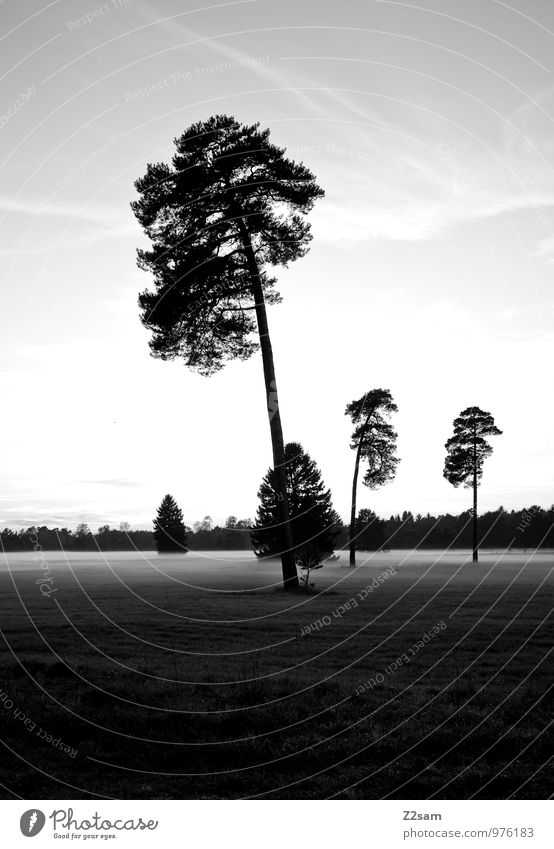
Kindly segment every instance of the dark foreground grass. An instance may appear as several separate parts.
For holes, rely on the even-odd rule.
[[[552,791],[550,758],[552,605],[551,556],[487,555],[476,568],[461,554],[443,556],[392,553],[373,558],[351,571],[341,563],[326,566],[316,577],[316,593],[292,597],[278,590],[279,566],[196,557],[132,559],[125,555],[73,558],[70,567],[60,559],[50,563],[56,592],[47,598],[34,582],[44,571],[30,560],[10,556],[1,576],[2,627],[0,697],[3,796],[31,798],[330,798],[547,798]],[[396,571],[363,599],[363,590],[391,566]],[[338,616],[336,611],[352,598],[357,603]]]

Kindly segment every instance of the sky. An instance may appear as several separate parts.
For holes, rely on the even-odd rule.
[[[0,3],[0,386],[3,412],[0,440],[0,526],[104,524],[148,527],[165,492],[174,494],[189,525],[208,514],[216,521],[254,516],[260,481],[272,461],[260,354],[206,379],[188,370],[182,362],[161,362],[150,357],[147,331],[140,323],[136,296],[152,282],[136,265],[136,248],[148,245],[129,207],[148,162],[170,161],[174,140],[192,123],[222,112],[270,128],[272,140],[312,170],[326,194],[309,214],[314,238],[308,255],[277,273],[283,303],[268,309],[286,441],[300,441],[319,466],[339,514],[348,516],[353,461],[346,404],[375,387],[389,388],[400,410],[394,418],[401,461],[395,481],[374,492],[360,486],[358,504],[385,516],[404,510],[457,513],[471,506],[469,490],[453,488],[443,477],[444,444],[461,409],[475,404],[491,412],[504,435],[495,438],[480,490],[481,509],[554,503],[552,360],[554,336],[554,80],[552,74],[554,7],[549,0],[422,0],[418,2],[289,0],[239,0],[217,3],[65,0]]]

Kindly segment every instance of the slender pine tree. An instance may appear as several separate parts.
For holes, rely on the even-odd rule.
[[[345,414],[350,416],[355,427],[352,437],[351,448],[356,451],[352,488],[349,546],[349,564],[355,567],[357,486],[360,463],[363,459],[368,465],[362,482],[372,490],[394,478],[399,460],[396,456],[396,444],[397,434],[387,420],[393,412],[398,412],[389,390],[373,389],[360,398],[347,405]]]
[[[445,444],[447,452],[443,475],[455,488],[461,484],[473,489],[473,563],[478,562],[478,513],[477,492],[483,473],[484,460],[492,454],[493,450],[484,437],[501,435],[502,431],[495,425],[492,415],[475,406],[464,409],[453,422],[454,434]]]

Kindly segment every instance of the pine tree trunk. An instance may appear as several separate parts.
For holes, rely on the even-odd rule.
[[[349,546],[349,566],[355,566],[355,556],[356,552],[355,533],[356,512],[357,492],[357,485],[359,469],[362,444],[362,439],[360,439],[356,454],[355,465],[352,488],[351,514],[350,521]]]
[[[474,428],[473,460],[473,559],[473,563],[478,563],[478,519],[477,490],[478,486],[477,465],[476,434]]]
[[[361,453],[363,444],[371,416],[373,415],[374,409],[371,409],[366,415],[366,419],[360,435],[356,455],[352,489],[349,548],[349,566],[355,566],[355,555],[356,551],[355,534],[355,530],[357,498],[357,485]],[[363,409],[365,409],[367,394],[365,395]]]
[[[240,217],[238,222],[250,276],[252,292],[254,299],[263,365],[267,406],[271,435],[274,467],[277,479],[278,495],[277,506],[282,533],[283,545],[281,556],[284,590],[295,590],[299,588],[299,584],[290,519],[286,486],[285,448],[279,407],[274,363],[262,285],[256,258],[247,229]]]

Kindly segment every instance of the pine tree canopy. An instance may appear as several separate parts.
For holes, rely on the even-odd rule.
[[[154,539],[158,553],[163,553],[178,552],[183,554],[187,552],[187,536],[182,513],[175,500],[169,493],[163,499],[158,509],[156,518],[154,521]]]
[[[257,268],[255,272],[267,304],[280,302],[273,277],[266,272],[266,266],[283,266],[306,254],[311,237],[309,223],[303,218],[323,192],[315,183],[314,175],[304,166],[285,157],[285,151],[269,142],[269,130],[259,130],[259,124],[242,125],[232,117],[219,115],[192,125],[175,141],[176,151],[171,164],[148,164],[145,176],[134,183],[140,197],[130,205],[152,243],[151,250],[138,250],[139,267],[154,273],[155,292],[145,291],[139,296],[142,323],[153,332],[150,345],[153,356],[163,359],[183,358],[187,365],[206,375],[221,369],[227,359],[247,359],[258,347],[254,311],[256,302],[252,288],[252,250]]]
[[[287,492],[295,552],[298,563],[304,568],[314,568],[314,564],[319,564],[322,558],[333,552],[334,544],[341,522],[333,507],[330,490],[325,488],[317,465],[298,443],[287,443],[285,450],[287,481]],[[276,556],[281,552],[282,546],[277,505],[278,492],[274,470],[270,469],[264,477],[258,494],[260,501],[252,534],[252,539],[256,555],[260,557]]]
[[[351,439],[351,448],[360,452],[360,458],[366,462],[367,466],[363,481],[365,485],[372,489],[380,486],[394,478],[399,460],[396,456],[396,444],[397,434],[387,420],[391,414],[398,410],[389,390],[373,389],[360,398],[347,405],[345,414],[350,416],[355,427]]]
[[[494,451],[485,438],[489,436],[501,435],[502,431],[495,425],[492,415],[475,406],[466,408],[454,421],[454,435],[444,444],[447,451],[443,475],[452,484],[457,487],[462,483],[469,487],[473,486],[474,480],[478,484],[482,478],[484,461]]]

